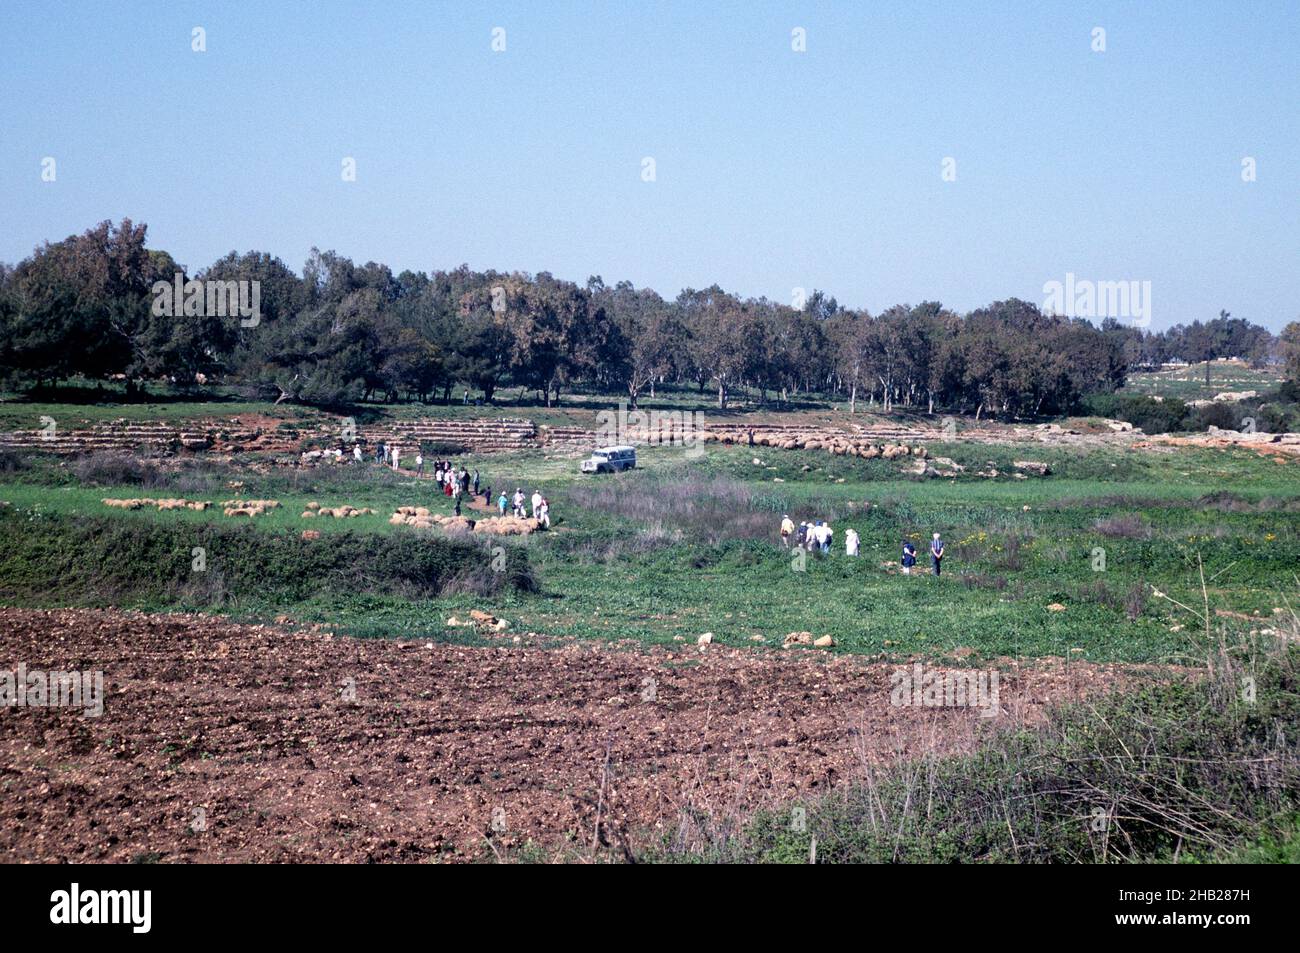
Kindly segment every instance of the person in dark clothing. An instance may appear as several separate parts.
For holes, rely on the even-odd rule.
[[[944,553],[944,547],[939,533],[935,532],[930,545],[930,550],[933,572],[936,577],[940,576],[941,572],[941,563]]]
[[[916,551],[914,546],[910,540],[904,540],[902,548],[902,561],[903,573],[910,575],[912,570],[916,563]]]

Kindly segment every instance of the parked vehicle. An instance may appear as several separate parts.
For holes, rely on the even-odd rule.
[[[612,446],[597,449],[593,452],[591,457],[581,463],[581,473],[611,473],[636,468],[636,451],[634,447],[628,446]]]

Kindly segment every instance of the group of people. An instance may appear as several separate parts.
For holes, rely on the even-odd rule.
[[[444,495],[455,500],[455,515],[461,515],[461,497],[482,497],[484,504],[490,506],[493,499],[491,486],[481,487],[479,470],[470,472],[466,466],[439,459],[432,462],[432,475]],[[511,497],[504,489],[497,500],[500,515],[505,516],[508,510],[514,516],[527,518],[531,503],[531,516],[544,528],[550,529],[550,502],[536,489],[530,498],[525,497],[521,487]],[[400,470],[401,448],[381,443],[376,447],[375,462]],[[417,476],[424,476],[426,463],[421,452],[417,451],[414,457],[414,468]],[[355,459],[359,462],[364,458],[359,446],[354,449]]]
[[[432,471],[436,483],[443,488],[444,494],[448,496],[469,495],[479,496],[480,482],[480,475],[477,469],[471,473],[464,465],[457,469],[456,465],[448,461],[439,460],[434,462]],[[416,474],[423,477],[424,465],[422,457],[417,455],[416,462]]]
[[[534,490],[530,499],[525,497],[521,488],[517,488],[513,496],[508,497],[506,491],[502,491],[497,502],[500,514],[505,517],[508,508],[513,516],[523,518],[528,516],[527,504],[531,503],[532,517],[537,520],[542,527],[550,529],[549,503],[539,490]]]
[[[472,473],[462,464],[459,469],[453,462],[445,460],[434,460],[432,467],[432,474],[447,496],[453,496],[458,493],[479,495],[480,475],[477,469]],[[375,451],[375,462],[397,470],[401,469],[402,452],[400,447],[379,443]],[[417,450],[413,458],[414,470],[417,476],[424,477],[426,462],[421,451]],[[363,458],[361,449],[357,445],[354,449],[354,457],[359,463]]]
[[[782,518],[781,531],[782,545],[789,549],[792,535],[796,548],[825,553],[829,553],[834,537],[834,529],[824,521],[806,522],[801,521],[796,529],[791,518],[787,515]],[[857,555],[857,535],[851,528],[846,535],[846,551],[851,555]]]
[[[796,526],[787,513],[782,517],[780,532],[782,546],[788,549],[793,543],[796,548],[809,552],[817,551],[829,555],[834,538],[834,529],[824,521],[802,521]],[[929,547],[932,571],[935,576],[941,575],[942,560],[944,556],[944,545],[940,533],[934,532]],[[916,547],[911,540],[904,540],[902,544],[901,567],[904,574],[911,574],[917,563]],[[856,530],[849,528],[844,533],[845,554],[854,558],[860,554],[860,536]]]

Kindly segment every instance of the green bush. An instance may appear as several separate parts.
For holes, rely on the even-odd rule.
[[[205,606],[237,601],[290,603],[322,595],[394,595],[417,599],[466,590],[486,594],[508,589],[531,591],[537,587],[525,550],[512,546],[503,572],[492,572],[491,550],[482,543],[408,531],[378,534],[346,531],[306,540],[296,533],[266,531],[250,524],[189,524],[101,517],[85,518],[0,511],[0,600],[63,600],[75,603],[178,601]],[[197,549],[202,549],[203,570],[194,569]]]
[[[1188,429],[1189,410],[1183,401],[1171,398],[1159,400],[1146,396],[1111,394],[1096,394],[1085,398],[1084,407],[1087,414],[1128,422],[1150,434],[1155,434]]]

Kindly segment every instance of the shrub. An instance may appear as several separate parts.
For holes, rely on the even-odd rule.
[[[1112,394],[1095,394],[1085,399],[1084,404],[1087,413],[1098,416],[1126,421],[1150,434],[1163,433],[1187,428],[1188,409],[1183,401],[1170,398],[1159,401],[1147,396]]]
[[[504,573],[492,572],[490,557],[482,544],[427,535],[414,531],[379,534],[348,531],[305,540],[296,532],[271,532],[248,525],[188,524],[107,517],[32,516],[11,510],[0,514],[0,599],[61,599],[83,604],[110,601],[186,601],[205,606],[237,601],[273,603],[302,601],[316,596],[369,594],[429,598],[452,592],[492,593],[509,588],[528,592],[538,588],[524,549],[510,547]],[[194,548],[203,548],[206,567],[202,572],[191,568]]]
[[[717,546],[730,540],[775,539],[781,514],[757,506],[751,489],[742,482],[724,477],[707,477],[692,472],[671,478],[609,479],[574,488],[568,495],[569,503],[588,510],[607,513],[647,526],[659,526],[661,534],[675,530],[689,540]]]
[[[156,464],[125,453],[113,451],[96,451],[84,456],[76,458],[71,465],[72,472],[83,485],[100,486],[132,486],[151,487],[156,486],[163,480]]]
[[[1200,431],[1207,430],[1212,426],[1226,430],[1243,430],[1243,418],[1253,415],[1253,411],[1249,411],[1235,403],[1223,402],[1216,402],[1196,408],[1187,423],[1187,429]]]
[[[471,449],[463,444],[447,441],[423,441],[421,445],[421,452],[425,457],[444,458],[457,457],[470,453]]]
[[[1153,534],[1150,525],[1142,516],[1135,514],[1125,514],[1097,520],[1094,524],[1094,529],[1103,536],[1112,538],[1146,540],[1150,539]]]
[[[17,452],[10,450],[0,450],[0,473],[10,474],[20,472],[28,469],[31,466],[27,459]]]

